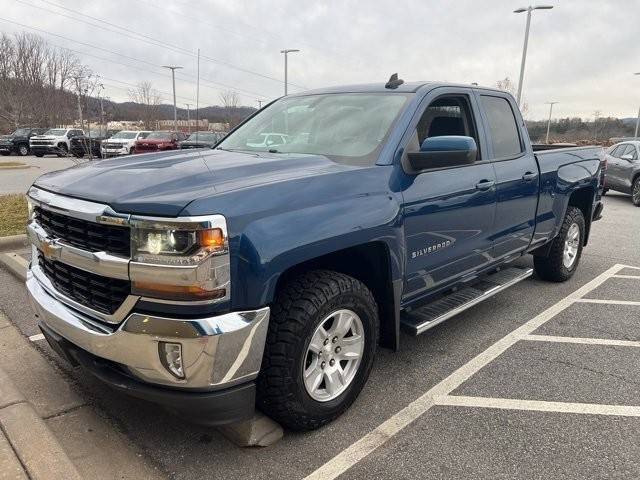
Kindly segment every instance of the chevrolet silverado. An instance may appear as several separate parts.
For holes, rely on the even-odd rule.
[[[598,149],[583,147],[534,153],[521,115],[511,94],[479,86],[428,82],[405,83],[393,77],[389,82],[318,90],[282,97],[249,117],[212,150],[158,152],[91,163],[41,176],[29,190],[30,216],[28,231],[33,254],[26,284],[44,336],[58,353],[124,393],[155,402],[202,424],[215,425],[249,419],[256,407],[292,430],[315,429],[336,418],[352,404],[365,384],[379,346],[398,350],[401,329],[416,336],[533,274],[555,283],[567,280],[576,272],[594,220],[600,219],[603,167]],[[254,139],[279,131],[288,140],[269,145]],[[533,255],[534,270],[512,262],[526,254]]]

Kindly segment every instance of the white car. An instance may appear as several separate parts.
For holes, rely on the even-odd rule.
[[[32,136],[29,141],[29,147],[31,152],[37,157],[42,157],[46,154],[55,154],[59,157],[67,156],[70,149],[70,142],[72,138],[85,135],[82,129],[58,128],[53,128],[48,130],[42,135]]]
[[[255,148],[266,148],[275,147],[286,144],[288,141],[288,134],[272,133],[261,133],[257,138],[249,139],[246,144],[248,147]]]
[[[106,158],[112,156],[125,155],[132,154],[134,150],[134,145],[137,140],[146,138],[152,131],[129,131],[123,130],[115,134],[101,143],[101,150],[102,158]]]

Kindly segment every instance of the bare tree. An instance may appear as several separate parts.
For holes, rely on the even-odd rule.
[[[157,120],[159,107],[161,99],[159,92],[153,87],[151,82],[147,81],[140,81],[134,89],[129,90],[129,96],[131,101],[142,105],[141,106],[140,119],[144,122],[145,128],[150,129],[154,128]]]
[[[517,91],[517,87],[512,81],[508,75],[505,78],[496,82],[496,87],[500,90],[510,93],[511,95],[515,97]],[[528,112],[528,104],[523,101],[519,107],[524,118]]]
[[[68,91],[71,70],[79,65],[78,59],[67,51],[50,47],[41,37],[24,32],[11,37],[3,33],[0,38],[0,127],[8,124],[12,127],[29,124],[34,125],[50,125],[62,123],[73,118],[72,113],[73,99]]]
[[[239,123],[240,119],[238,114],[237,109],[239,102],[239,96],[238,92],[231,90],[225,90],[220,93],[219,97],[221,102],[224,109],[224,113],[225,121],[229,124],[229,128],[233,128]]]

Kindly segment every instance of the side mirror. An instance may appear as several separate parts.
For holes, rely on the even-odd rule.
[[[633,160],[633,155],[631,154],[624,154],[626,155],[622,155],[620,158],[624,160],[631,161]]]
[[[421,145],[419,152],[411,152],[406,155],[413,173],[419,173],[426,170],[472,164],[476,160],[477,154],[477,146],[475,141],[472,137],[462,136],[438,136],[426,138]]]

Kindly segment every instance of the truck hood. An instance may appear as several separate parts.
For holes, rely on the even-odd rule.
[[[62,137],[58,137],[51,135],[36,135],[31,137],[31,140],[54,140]]]
[[[171,139],[141,139],[137,140],[137,143],[148,144],[150,144],[171,143]]]
[[[286,155],[259,154],[213,150],[195,152],[177,150],[172,152],[154,153],[85,163],[65,170],[48,173],[38,178],[34,185],[49,191],[69,196],[108,204],[117,211],[125,213],[164,216],[177,216],[187,204],[204,196],[214,196],[241,189],[246,189],[262,185],[354,168],[337,164],[322,156],[290,154]]]

